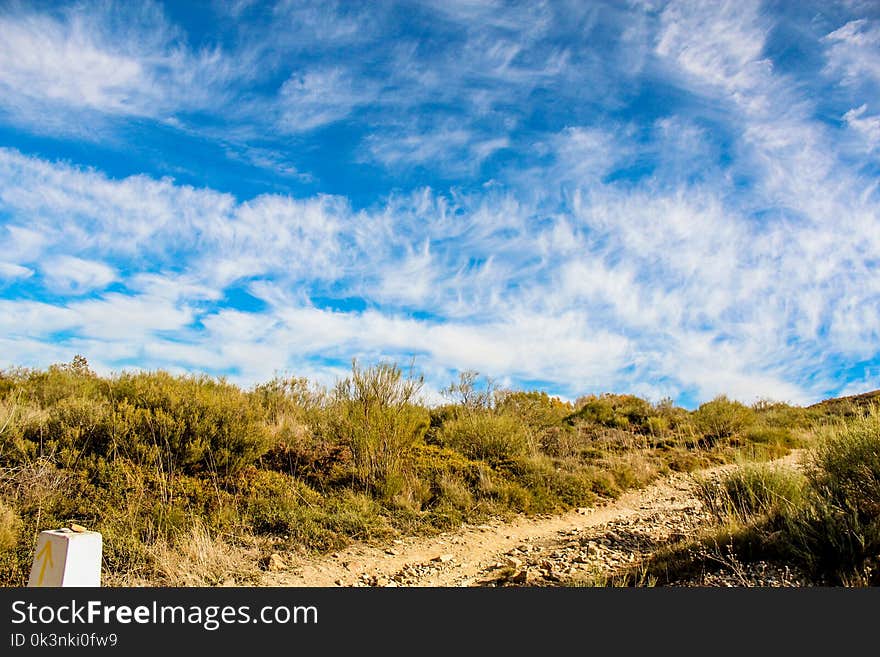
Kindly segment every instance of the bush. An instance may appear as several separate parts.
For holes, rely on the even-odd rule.
[[[341,480],[345,478],[347,470],[351,469],[351,453],[347,446],[339,442],[332,441],[322,434],[315,435],[305,427],[301,432],[286,426],[279,431],[272,445],[260,460],[261,467],[281,472],[302,479],[315,486],[332,485],[337,479]]]
[[[355,361],[352,367],[352,375],[337,385],[335,392],[335,403],[331,410],[330,423],[337,436],[351,449],[356,481],[367,490],[391,497],[399,491],[404,473],[405,457],[410,447],[423,439],[429,423],[428,412],[417,405],[417,397],[422,385],[422,378],[404,377],[402,371],[395,365],[384,363],[362,370]]]
[[[616,429],[632,429],[636,431],[645,431],[647,427],[647,421],[653,410],[648,402],[638,397],[631,395],[609,394],[597,396],[593,395],[580,399],[575,403],[580,408],[570,419],[578,418],[585,421]]]
[[[442,441],[444,445],[456,450],[472,459],[497,462],[528,454],[531,450],[531,442],[528,433],[521,423],[511,416],[484,411],[468,413],[459,418],[447,423],[443,428]]]
[[[31,427],[24,437],[36,444],[41,444],[44,452],[56,454],[58,461],[66,467],[74,467],[85,456],[93,454],[109,455],[113,447],[113,413],[111,404],[104,399],[96,399],[71,397],[60,400],[50,408],[44,423]]]
[[[267,382],[256,386],[251,394],[258,402],[266,412],[268,422],[275,424],[289,418],[304,422],[327,402],[326,391],[322,388],[310,385],[308,380],[303,377],[276,377]]]
[[[166,472],[180,471],[190,473],[205,471],[217,472],[228,475],[255,461],[268,447],[269,437],[262,409],[238,388],[222,380],[191,376],[177,377],[161,372],[146,374],[124,375],[113,381],[112,394],[117,403],[116,421],[122,435],[117,447],[138,461],[148,454],[155,458]]]
[[[813,485],[828,503],[845,512],[852,513],[860,523],[867,524],[880,520],[880,411],[875,411],[846,425],[831,428],[827,439],[818,446],[814,453]]]
[[[807,480],[803,474],[790,469],[759,464],[746,464],[717,481],[707,480],[700,481],[697,491],[698,495],[710,512],[722,521],[732,519],[742,522],[754,522],[756,518],[764,520],[776,514],[785,512],[803,503]]]
[[[302,505],[307,498],[304,493],[308,494],[307,488],[296,484],[295,480],[280,473],[258,470],[249,470],[242,473],[235,482],[235,491],[243,498],[242,515],[255,533],[260,534],[288,535],[294,528]],[[311,493],[312,503],[316,501]]]
[[[572,427],[567,425],[547,428],[539,434],[539,447],[545,454],[556,457],[575,457],[580,456],[589,449],[589,441],[584,439],[583,435]]]
[[[564,418],[571,414],[572,408],[570,404],[562,401],[557,397],[550,397],[546,392],[534,391],[527,392],[519,391],[505,391],[497,395],[498,399],[495,409],[499,413],[512,415],[517,418],[533,431],[539,432],[558,426]]]
[[[465,521],[517,512],[548,512],[591,503],[597,495],[615,496],[670,469],[690,469],[724,461],[737,452],[731,443],[696,450],[695,415],[706,421],[734,408],[734,421],[707,423],[715,436],[739,434],[762,449],[790,444],[789,423],[804,418],[786,405],[766,404],[754,409],[759,421],[750,424],[737,420],[741,404],[712,402],[693,415],[666,400],[654,406],[632,395],[606,395],[582,399],[579,410],[543,392],[500,391],[468,371],[447,392],[455,402],[428,410],[417,397],[423,381],[389,364],[358,367],[329,394],[300,378],[276,378],[247,392],[221,379],[160,372],[97,377],[82,358],[43,371],[20,369],[0,371],[0,500],[0,582],[24,585],[32,557],[31,539],[41,529],[77,521],[105,535],[104,563],[111,582],[192,582],[215,583],[236,575],[247,547],[328,550],[353,540],[386,537],[393,531],[418,532],[452,528]],[[870,493],[871,481],[860,471],[829,465],[826,470],[827,505],[813,504],[812,516],[784,516],[802,528],[802,545],[815,545],[823,528],[850,527],[828,553],[855,554],[858,541],[869,536],[874,509],[868,504],[844,508],[839,500]],[[761,508],[753,499],[747,509]]]
[[[563,462],[541,455],[516,458],[504,466],[504,471],[528,492],[528,512],[551,512],[573,507],[592,504],[595,500],[597,490],[603,492],[601,483],[597,484],[594,469],[570,468],[561,467]],[[609,478],[613,480],[613,476],[608,474]]]
[[[704,437],[711,443],[734,436],[741,433],[754,422],[756,412],[739,402],[730,400],[722,395],[709,402],[702,404],[694,414],[696,425]]]
[[[816,580],[827,583],[880,585],[880,413],[873,411],[868,414],[825,429],[822,441],[814,450],[807,474],[756,466],[744,468],[714,485],[704,484],[700,488],[703,499],[719,519],[732,521],[749,529],[740,533],[738,549],[742,556],[753,558],[775,557],[795,562],[813,575]]]

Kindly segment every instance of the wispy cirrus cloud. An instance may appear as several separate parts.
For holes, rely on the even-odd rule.
[[[133,20],[126,31],[112,21],[112,4],[89,19],[80,7],[50,14],[24,10],[1,14],[17,44],[36,44],[49,33],[46,63],[8,57],[0,82],[10,94],[0,104],[11,117],[16,103],[42,104],[62,122],[83,112],[105,115],[126,126],[180,117],[164,134],[192,136],[186,148],[211,148],[189,184],[153,173],[30,153],[25,147],[0,149],[0,235],[9,246],[0,265],[0,347],[23,363],[83,351],[104,367],[138,366],[211,371],[249,384],[284,369],[328,380],[344,371],[349,358],[415,360],[436,390],[463,368],[474,368],[512,385],[544,385],[565,396],[610,390],[674,397],[690,405],[723,392],[747,401],[763,396],[800,402],[880,384],[880,247],[876,118],[880,97],[874,70],[876,18],[855,5],[837,7],[820,21],[804,10],[749,3],[672,2],[580,5],[487,2],[384,4],[238,3],[215,12],[225,20],[214,42],[171,21],[160,5],[151,6],[157,27]],[[271,192],[253,191],[223,159],[270,171]],[[114,70],[101,78],[79,68],[90,57]],[[66,78],[53,83],[51,61],[66,58],[67,48]],[[187,149],[155,146],[173,164]],[[30,74],[39,82],[31,96],[19,89]],[[788,55],[786,46],[802,48],[802,61]],[[788,43],[789,28],[803,43]]]
[[[184,33],[167,21],[161,6],[150,3],[137,6],[93,2],[88,5],[72,5],[51,13],[37,13],[21,7],[0,13],[0,108],[10,120],[38,132],[72,134],[82,138],[94,137],[95,123],[114,118],[147,118],[173,124],[175,114],[217,107],[229,98],[227,83],[237,76],[243,78],[247,63],[227,57],[219,48],[191,49],[186,42]]]
[[[66,255],[58,255],[44,260],[40,265],[46,286],[54,293],[69,295],[77,295],[104,288],[109,284],[117,279],[117,274],[113,268],[101,262],[93,261]]]
[[[28,268],[14,263],[0,262],[0,277],[8,281],[17,279],[30,277],[35,272]]]
[[[279,103],[281,114],[278,124],[282,130],[296,133],[310,130],[345,118],[357,107],[368,104],[378,96],[377,84],[369,81],[356,80],[348,73],[336,68],[325,70],[308,70],[301,74],[293,74],[281,87],[279,94]]]
[[[827,60],[827,71],[837,78],[843,85],[859,87],[863,85],[880,85],[880,24],[880,20],[864,19],[850,20],[841,27],[824,36],[823,41],[828,43]]]

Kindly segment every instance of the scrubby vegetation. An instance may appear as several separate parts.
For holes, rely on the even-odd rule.
[[[329,551],[353,540],[380,540],[401,533],[435,532],[491,516],[555,512],[614,496],[670,471],[688,471],[738,458],[769,459],[803,443],[808,428],[828,412],[766,402],[748,406],[720,397],[691,412],[665,399],[656,404],[630,395],[589,395],[572,404],[539,392],[501,390],[468,371],[446,391],[450,403],[429,408],[420,401],[421,379],[388,362],[364,368],[354,363],[350,376],[328,391],[299,378],[279,378],[245,391],[221,379],[154,372],[98,376],[81,357],[45,370],[13,369],[0,372],[0,584],[21,585],[26,581],[36,534],[42,529],[76,522],[104,533],[106,583],[211,585],[229,581],[248,582],[258,564],[274,551]],[[877,469],[872,480],[831,449],[820,453],[825,475],[810,480],[829,502],[803,522],[803,550],[812,552],[825,524],[855,528],[846,548],[855,560],[877,537],[877,506],[849,506],[856,493],[876,491]],[[742,522],[750,522],[755,513],[773,517],[791,501],[792,489],[757,494],[747,482],[730,485],[729,496]],[[871,450],[853,436],[846,450]]]
[[[811,581],[827,585],[880,585],[880,406],[865,405],[861,396],[852,404],[821,404],[816,408],[837,413],[834,420],[822,427],[801,468],[781,466],[745,465],[718,481],[704,480],[699,488],[700,496],[718,523],[695,541],[686,541],[659,553],[648,567],[646,572],[662,581],[685,577],[697,570],[709,568],[733,559],[742,564],[761,560],[792,565],[808,575]]]

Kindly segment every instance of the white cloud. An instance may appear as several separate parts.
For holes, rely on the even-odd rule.
[[[53,292],[68,295],[84,294],[97,289],[102,289],[118,278],[114,269],[103,263],[70,256],[54,256],[40,263],[46,286]]]
[[[419,45],[399,41],[365,78],[357,65],[301,66],[284,84],[276,103],[263,104],[269,124],[284,123],[286,139],[304,140],[306,131],[365,114],[367,159],[393,169],[419,166],[481,182],[476,174],[501,148],[515,151],[508,169],[493,171],[492,185],[395,192],[356,212],[344,197],[265,194],[246,200],[145,175],[114,179],[103,173],[0,149],[1,234],[14,255],[0,273],[20,277],[35,269],[65,298],[51,304],[25,300],[0,301],[2,346],[32,363],[74,349],[93,350],[95,360],[232,372],[248,384],[282,370],[307,372],[324,380],[343,371],[350,357],[416,359],[436,392],[456,368],[472,368],[506,381],[555,381],[568,396],[608,390],[708,397],[723,392],[750,402],[759,395],[799,402],[814,400],[838,386],[845,366],[878,358],[880,240],[877,187],[866,152],[843,143],[859,139],[876,149],[876,100],[870,87],[873,23],[854,23],[825,39],[829,76],[837,75],[847,93],[843,129],[823,119],[819,100],[806,94],[794,73],[777,71],[765,53],[774,24],[760,5],[673,2],[642,12],[630,38],[647,40],[632,58],[608,52],[623,80],[616,86],[584,50],[557,47],[545,40],[558,26],[552,4],[510,7],[468,2],[436,8],[437,20],[457,28],[455,47],[436,46],[431,67]],[[131,82],[96,79],[82,100],[64,86],[50,99],[51,75],[27,60],[10,59],[9,80],[34,70],[41,102],[75,103],[107,113],[130,111],[121,98],[136,98],[143,80],[159,80],[157,88],[185,88],[185,76],[157,77],[143,53],[159,53],[159,62],[192,61],[193,53],[165,37],[136,52],[122,51],[96,31],[49,22],[59,42],[131,59],[140,67]],[[614,112],[627,76],[644,70],[685,98],[672,114],[634,125],[625,119],[569,121],[554,131],[517,132],[525,118],[516,110],[533,94],[555,94],[558,103],[600,99]],[[324,19],[309,5],[307,24],[354,49],[365,36],[330,18]],[[574,16],[571,28],[586,40],[612,9],[599,8]],[[258,312],[246,312],[225,299],[243,288],[263,302]],[[328,310],[321,299],[358,300],[355,310]],[[35,38],[17,17],[14,38]],[[224,71],[219,56],[206,70]],[[115,280],[121,293],[101,290]],[[442,109],[421,116],[426,103]],[[91,289],[93,299],[70,298]]]
[[[0,299],[0,326],[4,335],[9,336],[26,337],[31,340],[38,337],[43,338],[54,332],[66,330],[77,326],[74,314],[69,309],[46,303],[31,301],[15,301]]]
[[[140,273],[134,275],[126,281],[128,287],[153,297],[161,298],[173,302],[187,299],[199,301],[206,300],[218,300],[223,296],[219,289],[205,286],[198,283],[194,275],[179,275],[168,273]]]
[[[77,325],[81,327],[82,334],[91,338],[119,341],[126,341],[142,338],[159,331],[180,331],[194,320],[194,312],[185,305],[173,304],[166,300],[147,296],[133,296],[111,293],[100,298],[68,304],[68,308],[75,314]]]
[[[851,109],[844,114],[843,118],[850,128],[856,131],[864,141],[864,150],[868,151],[872,151],[876,149],[880,146],[880,114],[867,115],[867,105],[864,104],[857,108]]]
[[[405,168],[426,164],[471,169],[495,149],[483,150],[484,157],[479,157],[474,161],[462,165],[461,152],[471,152],[479,156],[478,145],[472,145],[475,136],[469,129],[448,124],[429,130],[422,130],[412,127],[375,134],[369,137],[366,144],[371,159],[379,162],[388,167],[398,167]]]
[[[491,156],[497,151],[505,149],[509,147],[511,143],[509,137],[503,136],[479,141],[473,144],[471,148],[477,162],[481,162]]]
[[[559,170],[554,173],[564,181],[575,181],[579,184],[586,185],[593,183],[610,171],[615,164],[626,161],[632,156],[632,152],[623,139],[616,138],[609,129],[601,128],[570,127],[565,129],[552,140],[551,148],[556,158]]]
[[[279,102],[280,112],[279,127],[286,132],[304,132],[344,118],[358,106],[367,104],[375,98],[378,92],[376,85],[353,79],[350,74],[338,68],[326,70],[309,70],[302,73],[294,73],[282,86],[279,93]]]
[[[134,6],[92,3],[70,6],[52,14],[12,7],[0,13],[0,111],[5,111],[10,119],[37,132],[72,133],[82,138],[95,138],[101,133],[101,119],[109,117],[145,117],[180,127],[176,113],[201,109],[217,110],[230,99],[229,81],[248,78],[251,63],[246,52],[232,58],[215,48],[195,52],[188,48],[179,29],[169,23],[158,5],[147,3]]]
[[[337,248],[336,237],[340,220],[348,214],[348,205],[341,199],[324,195],[300,201],[286,197],[266,195],[239,204],[229,195],[135,175],[117,182],[102,174],[65,165],[55,165],[0,148],[0,204],[16,216],[6,227],[13,238],[28,245],[28,262],[59,249],[81,258],[91,253],[149,259],[149,266],[177,267],[183,252],[192,267],[199,261],[199,282],[210,287],[224,286],[236,279],[282,270],[294,275],[308,270],[320,278],[335,275],[333,255]]]
[[[138,101],[141,89],[147,85],[146,73],[137,59],[110,52],[95,42],[87,27],[78,19],[68,26],[45,16],[31,16],[18,18],[0,17],[0,86],[4,91],[5,104],[15,102],[16,96],[62,103],[73,107],[96,109],[111,113],[139,113]]]
[[[828,43],[827,58],[827,69],[830,74],[838,76],[842,85],[861,87],[867,82],[880,83],[880,21],[873,21],[866,19],[851,20],[838,29],[828,34],[823,40]]]
[[[13,280],[21,278],[27,278],[33,275],[33,270],[23,266],[14,263],[0,262],[0,278],[8,280]]]
[[[0,308],[3,316],[0,324],[7,335],[32,338],[36,336],[47,337],[56,332],[77,331],[80,338],[124,342],[137,341],[157,331],[177,331],[183,329],[192,321],[194,314],[188,307],[173,304],[164,299],[145,296],[130,296],[110,292],[100,298],[69,302],[65,305],[57,305],[41,302],[0,300]]]
[[[432,294],[432,288],[439,284],[435,279],[436,275],[432,266],[432,257],[430,251],[430,243],[426,241],[422,250],[411,252],[383,271],[376,298],[386,301],[417,304],[421,307],[425,307],[425,302]]]
[[[756,1],[740,2],[727,1],[707,6],[694,0],[673,0],[662,10],[661,29],[655,51],[663,57],[673,59],[681,70],[703,83],[717,86],[734,95],[755,84],[754,78],[762,76],[769,62],[760,59],[768,29],[762,26],[758,12],[760,6]]]

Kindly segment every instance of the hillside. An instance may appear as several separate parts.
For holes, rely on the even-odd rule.
[[[38,531],[75,522],[104,534],[104,582],[110,585],[183,585],[252,584],[302,558],[332,553],[353,545],[391,546],[417,536],[437,536],[467,525],[506,524],[604,505],[677,473],[697,472],[724,464],[776,459],[814,442],[835,425],[858,421],[848,405],[828,404],[805,408],[764,401],[749,407],[721,396],[690,412],[668,400],[655,403],[630,395],[589,395],[571,405],[540,391],[499,390],[481,386],[471,372],[447,389],[449,404],[427,408],[419,399],[421,380],[388,363],[352,368],[350,376],[328,390],[298,378],[279,378],[245,391],[221,379],[153,372],[97,376],[82,357],[44,370],[12,369],[0,372],[0,583],[13,586],[25,583]]]
[[[880,390],[876,390],[849,396],[826,399],[809,406],[810,409],[817,409],[826,412],[839,415],[851,415],[875,405],[880,405]]]

